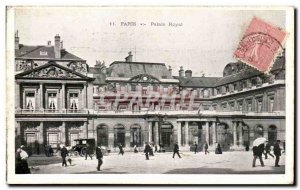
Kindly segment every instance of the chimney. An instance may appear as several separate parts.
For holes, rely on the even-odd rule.
[[[180,66],[179,75],[179,77],[184,77],[184,73],[183,66]]]
[[[19,48],[19,42],[18,29],[15,34],[15,49],[18,50]]]
[[[172,76],[172,69],[170,65],[169,68],[170,69],[168,69],[171,76]]]
[[[132,55],[131,51],[127,53],[130,54],[125,58],[125,62],[132,62],[133,55]]]
[[[185,77],[190,78],[192,77],[192,71],[190,70],[186,70],[185,73]]]
[[[49,46],[51,46],[51,41],[48,41],[47,44]]]
[[[54,48],[55,58],[57,59],[61,58],[61,48],[60,44],[61,46],[60,40],[60,36],[57,34],[56,33],[55,39],[55,43]]]

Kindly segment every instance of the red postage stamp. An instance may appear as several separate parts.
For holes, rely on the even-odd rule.
[[[287,36],[287,33],[279,28],[271,25],[255,17],[254,17],[251,22],[238,46],[237,50],[234,53],[234,57],[239,60],[257,69],[262,72],[267,73],[271,69],[275,59],[276,59],[277,54],[283,51],[283,44]]]

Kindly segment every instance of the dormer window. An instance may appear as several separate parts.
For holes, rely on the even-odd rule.
[[[48,55],[47,51],[40,51],[40,55],[43,56],[47,56]]]

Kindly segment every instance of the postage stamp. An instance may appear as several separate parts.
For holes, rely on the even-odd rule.
[[[239,60],[257,69],[262,72],[267,73],[271,69],[274,62],[278,54],[283,52],[284,50],[282,45],[287,37],[287,33],[279,28],[271,25],[256,17],[254,17],[251,22],[238,46],[237,50],[234,53],[234,57]]]

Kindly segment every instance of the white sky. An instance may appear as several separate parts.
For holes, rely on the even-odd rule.
[[[255,16],[281,28],[285,28],[285,11],[245,10],[206,9],[192,8],[182,8],[176,7],[163,9],[158,7],[138,8],[87,7],[75,8],[66,7],[62,8],[55,7],[31,8],[19,7],[16,11],[16,24],[15,28],[19,30],[20,43],[28,45],[46,45],[50,39],[54,45],[54,38],[55,34],[60,34],[62,40],[65,48],[70,52],[86,60],[89,65],[93,66],[96,60],[104,60],[107,66],[114,61],[123,61],[129,51],[132,51],[134,55],[134,61],[145,62],[161,62],[172,66],[173,70],[173,75],[178,75],[178,71],[180,66],[193,71],[193,76],[201,76],[201,71],[205,72],[205,76],[221,76],[225,65],[230,62],[234,62],[233,53],[237,47],[238,43],[251,20]],[[168,26],[162,27],[150,27],[150,22],[174,22],[183,23],[182,27],[173,28]],[[121,27],[119,22],[137,22],[138,26],[133,27]],[[118,26],[112,27],[108,24],[113,21]],[[147,26],[139,26],[142,21]]]

